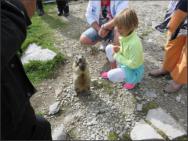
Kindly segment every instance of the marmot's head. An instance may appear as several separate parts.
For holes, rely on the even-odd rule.
[[[86,58],[85,60],[84,56],[80,55],[78,55],[75,57],[75,61],[74,64],[75,62],[75,67],[79,67],[80,70],[83,71],[85,70],[87,63],[86,62]]]

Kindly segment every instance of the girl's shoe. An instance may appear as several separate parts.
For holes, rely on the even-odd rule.
[[[104,79],[108,79],[108,75],[107,77],[108,72],[103,72],[99,75]]]
[[[129,90],[134,88],[135,86],[135,84],[125,83],[123,86],[123,88]]]

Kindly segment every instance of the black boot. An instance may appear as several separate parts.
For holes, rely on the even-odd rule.
[[[58,11],[58,16],[62,16],[63,14],[63,7],[62,7],[63,5],[63,1],[61,0],[56,0],[57,7]]]
[[[37,12],[39,16],[43,16],[44,14],[43,5],[42,4],[42,0],[37,0],[36,3]]]
[[[64,15],[65,17],[69,16],[69,9],[68,0],[63,0],[63,7]]]

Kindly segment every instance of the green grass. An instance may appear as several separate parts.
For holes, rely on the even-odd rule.
[[[46,4],[44,5],[45,15],[43,16],[38,16],[36,12],[32,19],[31,18],[32,23],[33,24],[29,26],[27,32],[27,37],[23,44],[22,45],[22,51],[24,52],[31,43],[35,43],[43,48],[47,48],[57,53],[57,56],[52,60],[43,62],[39,61],[32,61],[27,64],[24,65],[25,70],[29,78],[33,83],[37,83],[44,79],[45,79],[49,78],[60,63],[64,61],[64,55],[60,53],[59,52],[57,48],[55,48],[54,44],[56,41],[55,34],[54,30],[59,30],[65,26],[64,22],[57,16],[56,11],[56,4]]]
[[[143,105],[143,107],[142,112],[146,114],[147,114],[147,113],[150,109],[154,109],[159,107],[157,103],[153,101],[151,101]]]
[[[173,140],[174,141],[188,141],[188,136],[186,135],[179,137]]]
[[[131,141],[130,133],[125,133],[124,135],[123,133],[122,140],[125,141]]]
[[[45,113],[42,111],[40,111],[35,114],[42,117],[43,117]]]
[[[110,132],[108,135],[108,140],[118,140],[119,138],[116,132]]]
[[[64,59],[63,55],[59,53],[60,54],[57,54],[55,58],[53,60],[41,62],[42,61],[32,61],[29,63],[24,65],[25,70],[30,80],[35,84],[36,84],[42,80],[46,79],[53,75],[55,70],[56,70],[59,65],[60,64],[62,63]]]

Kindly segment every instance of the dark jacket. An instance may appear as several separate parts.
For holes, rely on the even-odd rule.
[[[24,71],[23,66],[20,59],[17,55],[17,51],[20,49],[22,44],[26,37],[26,32],[27,26],[31,23],[22,4],[17,0],[1,0],[1,39],[2,43],[1,48],[1,103],[1,135],[2,139],[31,139],[36,123],[36,119],[34,111],[30,104],[29,99],[34,93],[36,91],[32,84],[31,84]]]

